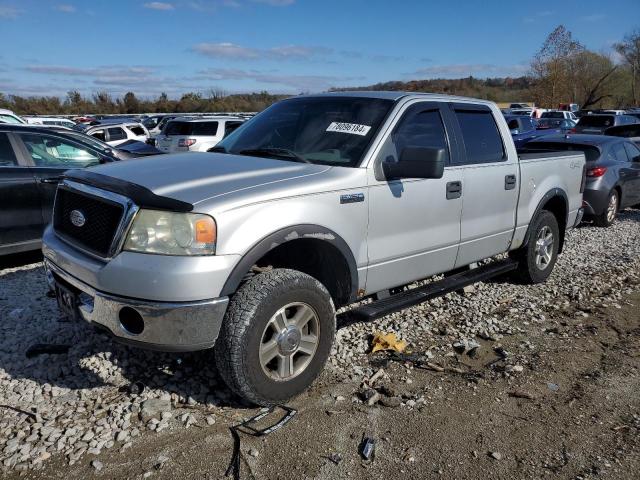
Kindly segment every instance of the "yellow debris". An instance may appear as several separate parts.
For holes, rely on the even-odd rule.
[[[400,353],[403,353],[407,346],[407,342],[397,338],[395,333],[388,333],[376,332],[373,339],[372,343],[372,347],[371,354],[377,351],[386,350],[394,350]]]

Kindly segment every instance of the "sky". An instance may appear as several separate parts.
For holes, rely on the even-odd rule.
[[[557,25],[564,24],[585,47],[610,54],[612,45],[630,31],[640,27],[640,0],[568,0],[557,2],[486,0],[410,1],[348,0],[173,0],[0,0],[0,93],[22,95],[64,95],[73,88],[86,95],[105,90],[116,96],[131,90],[141,97],[154,97],[165,91],[172,99],[191,91],[206,93],[214,89],[232,93],[260,91],[292,93],[324,91],[332,87],[362,86],[384,81],[436,78],[519,76],[527,72],[530,59]]]

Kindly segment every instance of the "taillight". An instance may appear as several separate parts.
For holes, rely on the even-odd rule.
[[[588,169],[586,174],[588,178],[589,177],[595,178],[603,176],[606,173],[607,169],[606,167],[593,167],[595,168]]]
[[[181,147],[189,147],[196,143],[196,139],[195,139],[189,138],[191,139],[179,139],[178,146]]]
[[[572,133],[573,134],[577,133],[576,129],[575,128],[571,128],[573,129],[568,130],[568,133]]]

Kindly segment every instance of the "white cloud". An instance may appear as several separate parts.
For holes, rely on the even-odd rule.
[[[342,77],[326,75],[295,75],[270,72],[266,73],[253,70],[210,68],[200,72],[199,78],[203,80],[218,81],[232,80],[235,81],[246,80],[253,81],[259,84],[272,84],[293,89],[296,91],[322,91],[343,84],[348,81],[361,80],[361,77]]]
[[[448,65],[435,65],[422,68],[409,75],[431,78],[458,78],[470,76],[470,75],[483,77],[492,76],[514,76],[523,75],[528,71],[529,67],[521,64],[511,65],[479,64],[452,64]]]
[[[295,3],[295,0],[252,0],[256,3],[260,3],[272,6],[279,7],[287,6],[291,5]]]
[[[74,13],[77,11],[75,6],[74,6],[70,4],[59,4],[54,7],[56,11],[59,11],[65,13]]]
[[[150,2],[143,4],[143,7],[149,9],[163,11],[167,11],[174,10],[174,5],[170,3],[160,2]]]
[[[330,54],[332,50],[324,47],[288,45],[263,49],[243,46],[227,42],[220,43],[200,43],[191,48],[196,53],[213,58],[244,60],[248,60],[262,58],[266,58],[282,60],[291,59],[309,59],[316,56]]]
[[[22,12],[22,11],[10,6],[1,6],[0,4],[0,19],[13,19],[18,17]]]

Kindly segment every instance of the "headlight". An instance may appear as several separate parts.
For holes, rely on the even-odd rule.
[[[215,220],[210,216],[203,214],[181,213],[142,209],[136,215],[124,245],[124,250],[169,255],[211,255],[215,254],[217,231]]]

